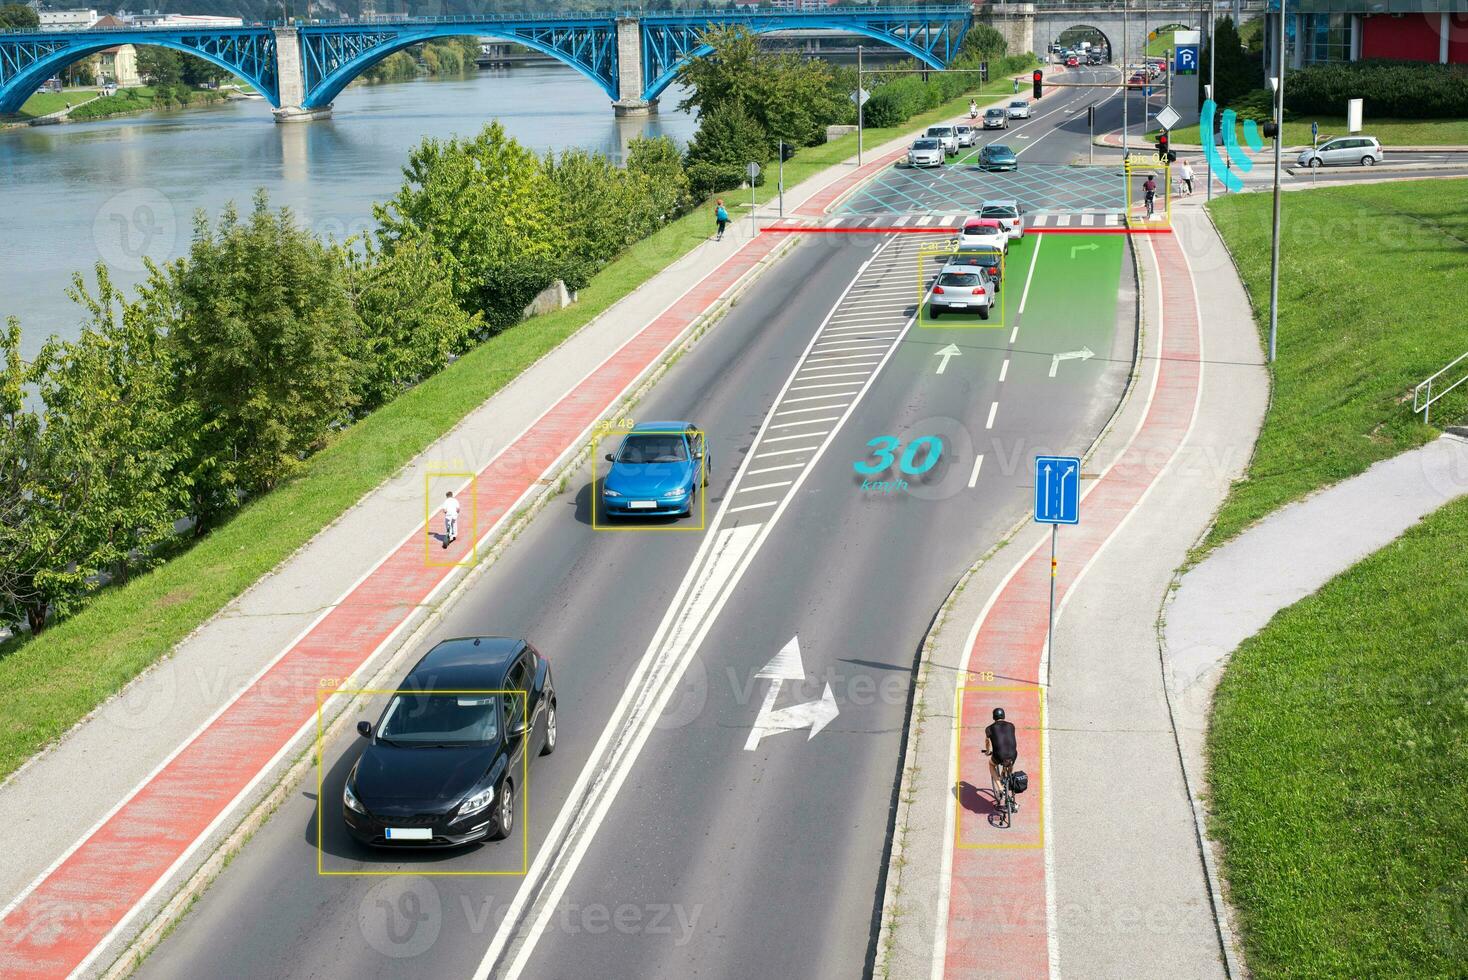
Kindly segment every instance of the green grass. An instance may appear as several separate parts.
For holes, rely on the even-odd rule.
[[[95,90],[69,89],[60,93],[48,92],[34,94],[26,100],[17,114],[19,118],[36,118],[66,109],[70,105],[78,105],[93,98],[96,94]]]
[[[1411,413],[1411,388],[1468,349],[1460,306],[1468,288],[1468,179],[1410,181],[1294,192],[1283,195],[1278,356],[1272,368],[1273,396],[1245,479],[1233,486],[1203,547],[1212,547],[1283,504],[1365,470],[1370,464],[1427,442],[1438,433]],[[1270,195],[1244,194],[1215,200],[1210,207],[1251,296],[1262,339],[1267,334],[1270,248]],[[1462,420],[1467,401],[1454,393],[1432,415],[1435,425]]]
[[[1247,962],[1257,977],[1463,977],[1468,953],[1468,722],[1468,497],[1444,507],[1393,543],[1278,615],[1235,653],[1218,689],[1209,739],[1212,832],[1225,845],[1222,866],[1233,904],[1239,910]]]
[[[1450,146],[1457,145],[1468,146],[1468,119],[1434,119],[1418,120],[1380,119],[1364,121],[1363,135],[1375,136],[1389,154],[1392,146]],[[1285,146],[1309,146],[1312,141],[1310,126],[1312,119],[1286,120],[1284,128]],[[1331,137],[1348,135],[1344,117],[1320,117],[1314,120],[1319,123],[1319,136],[1321,143]],[[1171,135],[1174,144],[1200,144],[1199,127],[1195,125],[1174,130]]]
[[[308,461],[299,477],[247,505],[233,519],[161,567],[122,586],[102,591],[87,608],[33,638],[13,642],[0,653],[0,779],[59,736],[240,594],[552,348],[709,236],[713,229],[712,209],[705,205],[630,248],[581,291],[574,306],[525,322],[499,335],[338,436]],[[801,151],[785,165],[787,187],[855,153],[855,134]],[[963,110],[966,95],[894,129],[866,131],[868,148]],[[773,179],[756,191],[762,202],[775,194]],[[743,195],[732,191],[724,196],[735,206]],[[996,81],[990,89],[1008,88]]]

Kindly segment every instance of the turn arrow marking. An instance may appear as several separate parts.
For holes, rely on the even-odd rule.
[[[1090,251],[1099,249],[1099,245],[1095,243],[1090,244],[1071,246],[1071,258],[1074,259],[1078,251]]]
[[[1050,379],[1056,377],[1058,368],[1061,361],[1073,359],[1088,360],[1096,355],[1088,347],[1084,347],[1080,350],[1061,353],[1052,355],[1052,363],[1049,372]]]
[[[950,359],[955,356],[961,356],[962,352],[955,344],[951,343],[939,351],[935,352],[935,356],[942,358],[938,367],[936,373],[940,375],[944,373]]]
[[[793,637],[767,665],[755,674],[755,678],[767,678],[771,682],[745,746],[746,751],[754,751],[762,738],[780,732],[810,727],[808,741],[826,727],[840,713],[828,681],[820,699],[776,710],[774,706],[785,680],[804,681],[805,671],[799,649],[798,637]]]

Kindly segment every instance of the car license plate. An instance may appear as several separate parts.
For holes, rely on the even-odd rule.
[[[950,305],[956,308],[967,307],[969,304],[966,302],[952,302]]]
[[[432,831],[428,828],[386,828],[385,835],[388,840],[432,840]]]
[[[629,502],[629,508],[634,509],[655,509],[657,505],[656,501],[635,500]]]

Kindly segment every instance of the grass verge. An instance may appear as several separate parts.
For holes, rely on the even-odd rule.
[[[1224,846],[1223,871],[1243,928],[1245,955],[1255,977],[1460,977],[1468,957],[1468,810],[1463,807],[1463,788],[1468,785],[1468,606],[1462,601],[1468,573],[1468,497],[1444,507],[1393,543],[1278,615],[1235,653],[1217,692],[1209,741],[1212,831]]]
[[[1411,388],[1468,348],[1461,315],[1462,296],[1468,295],[1468,179],[1395,182],[1294,192],[1282,196],[1281,262],[1277,359],[1272,366],[1273,396],[1246,477],[1233,486],[1203,547],[1211,548],[1279,506],[1365,470],[1371,464],[1427,442],[1438,433],[1411,413]],[[1217,199],[1209,206],[1250,294],[1262,339],[1268,330],[1271,196],[1246,194]],[[1433,412],[1434,423],[1449,424],[1462,419],[1468,402],[1461,389]]]
[[[308,461],[299,477],[247,505],[228,523],[149,574],[99,594],[86,609],[35,637],[0,647],[0,779],[5,777],[134,678],[360,499],[447,432],[467,414],[585,324],[707,238],[713,228],[712,209],[705,207],[681,218],[626,251],[579,293],[577,305],[527,321],[491,339],[446,369],[342,433]],[[854,154],[855,135],[801,151],[784,166],[788,186]],[[893,129],[866,131],[869,148],[965,109],[967,94]],[[991,94],[1008,94],[1008,83],[997,80],[985,88]],[[772,181],[755,192],[766,201],[776,192]],[[726,194],[733,205],[739,194]]]
[[[1426,119],[1416,120],[1383,118],[1369,120],[1364,123],[1363,135],[1375,136],[1383,145],[1385,152],[1390,155],[1392,146],[1468,146],[1468,119]],[[1285,147],[1312,145],[1311,119],[1286,120],[1284,127]],[[1345,117],[1318,117],[1320,143],[1337,136],[1348,135]],[[1199,127],[1195,125],[1172,130],[1171,137],[1175,144],[1196,145],[1201,143]],[[1147,135],[1155,135],[1155,129]]]

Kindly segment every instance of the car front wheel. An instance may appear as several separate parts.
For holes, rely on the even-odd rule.
[[[1318,157],[1309,159],[1308,166],[1312,169],[1317,169],[1321,167],[1323,161]]]
[[[1368,155],[1361,158],[1361,165],[1364,166],[1369,167],[1374,165],[1375,161],[1373,157]]]
[[[557,713],[556,702],[552,698],[547,706],[545,738],[544,743],[540,751],[540,755],[545,756],[552,754],[555,750],[558,736],[557,723]]]
[[[489,835],[491,840],[504,840],[513,832],[514,818],[514,793],[513,784],[506,778],[501,784],[498,794],[498,801],[496,815],[496,826],[493,833]]]

